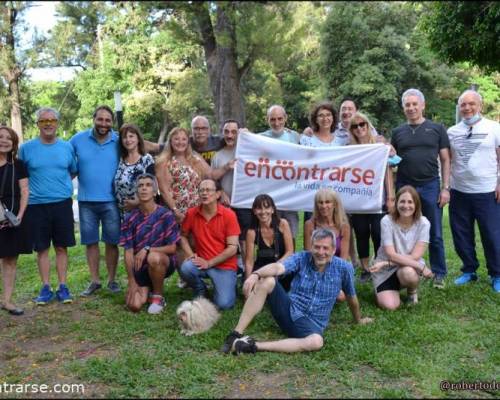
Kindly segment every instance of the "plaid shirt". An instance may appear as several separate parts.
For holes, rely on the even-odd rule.
[[[346,295],[352,297],[356,295],[354,284],[354,271],[352,265],[344,260],[334,256],[323,272],[320,272],[315,269],[314,262],[311,252],[307,251],[303,251],[292,255],[283,262],[285,269],[284,275],[294,274],[289,295],[291,302],[290,312],[292,320],[295,321],[302,317],[306,317],[313,321],[317,326],[324,330],[328,324],[330,315],[341,288]]]
[[[180,234],[173,212],[159,205],[156,210],[151,214],[146,216],[137,208],[133,209],[130,213],[127,214],[121,228],[121,233],[119,245],[127,249],[133,249],[134,255],[148,245],[152,247],[161,247],[166,245],[175,244],[180,240]]]

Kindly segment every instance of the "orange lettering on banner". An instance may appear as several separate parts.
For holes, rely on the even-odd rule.
[[[259,158],[258,164],[252,161],[248,161],[244,163],[244,172],[247,176],[254,177],[277,180],[306,180],[310,179],[322,181],[327,179],[331,181],[348,182],[356,184],[372,185],[375,177],[375,171],[371,169],[364,170],[359,167],[340,167],[336,166],[321,168],[315,163],[312,167],[294,166],[294,161],[278,160],[272,164],[268,158]]]

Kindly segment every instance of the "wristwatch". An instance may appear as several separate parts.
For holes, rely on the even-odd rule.
[[[450,191],[451,188],[449,184],[448,186],[443,187],[442,189],[449,191]]]

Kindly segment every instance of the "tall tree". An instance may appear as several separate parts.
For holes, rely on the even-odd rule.
[[[286,3],[226,2],[153,2],[153,8],[165,10],[167,26],[174,32],[185,39],[202,46],[212,95],[215,107],[215,117],[218,127],[226,118],[236,118],[245,125],[246,119],[242,86],[244,78],[257,60],[275,59],[282,56],[291,43],[292,38],[288,33],[293,29],[290,25],[290,9],[295,6]]]
[[[499,44],[500,34],[500,3],[493,1],[447,1],[443,2],[430,2],[426,4],[424,17],[422,23],[430,41],[431,46],[441,57],[450,62],[468,61],[480,67],[490,70],[500,71],[500,48]]]
[[[27,6],[27,2],[13,1],[8,1],[3,4],[0,10],[0,73],[6,82],[8,89],[8,100],[10,104],[10,118],[11,126],[17,133],[21,143],[23,139],[22,128],[22,117],[19,84],[23,73],[23,69],[16,56],[16,44],[18,39],[16,29],[21,22],[21,18],[20,14]]]

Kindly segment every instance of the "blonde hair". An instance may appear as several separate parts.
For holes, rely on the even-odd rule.
[[[354,120],[357,119],[361,119],[368,124],[368,128],[369,140],[368,144],[373,144],[377,142],[372,134],[372,130],[373,132],[374,128],[368,117],[364,114],[358,111],[351,118],[349,122],[349,125],[351,126]],[[359,139],[352,132],[351,128],[349,127],[349,131],[350,139],[349,144],[353,145],[360,144]]]
[[[175,127],[168,133],[167,143],[160,155],[156,159],[157,164],[164,164],[170,165],[174,156],[174,152],[171,145],[172,139],[175,135],[183,133],[185,134],[188,140],[187,147],[185,153],[185,158],[188,163],[198,174],[201,178],[203,174],[199,155],[193,151],[189,140],[190,134],[186,129],[179,127]]]
[[[320,214],[318,204],[319,200],[330,200],[333,205],[333,211],[332,213],[333,223],[336,228],[340,230],[342,226],[348,223],[347,215],[346,214],[341,201],[337,194],[331,189],[322,188],[318,190],[314,198],[314,206],[312,219],[315,226],[319,222]]]

